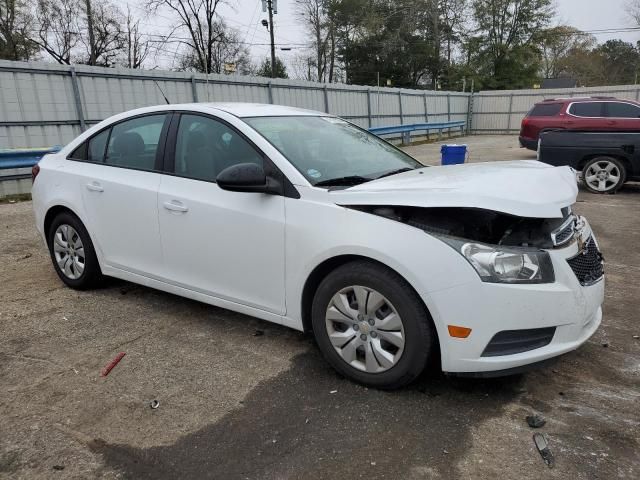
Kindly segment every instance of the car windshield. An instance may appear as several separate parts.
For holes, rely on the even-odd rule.
[[[420,163],[392,145],[350,123],[335,117],[321,116],[280,116],[276,117],[253,117],[244,119],[276,148],[306,177],[311,184],[318,186],[349,186],[354,185],[392,174],[423,167]]]

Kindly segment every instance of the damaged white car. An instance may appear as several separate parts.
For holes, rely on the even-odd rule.
[[[571,211],[578,190],[571,169],[524,161],[427,168],[388,143],[346,121],[325,114],[281,106],[246,104],[185,104],[144,108],[109,118],[79,136],[58,153],[46,156],[34,170],[33,199],[37,225],[48,247],[58,276],[71,288],[89,288],[106,274],[312,333],[322,353],[333,367],[350,379],[379,388],[397,388],[414,380],[429,364],[439,365],[445,373],[465,375],[512,374],[577,348],[593,334],[601,322],[604,287],[603,259],[588,222]]]

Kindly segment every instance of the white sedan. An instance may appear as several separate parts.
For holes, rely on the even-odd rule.
[[[50,250],[53,266],[65,285],[83,290],[97,284],[103,276],[116,277],[312,333],[327,361],[342,374],[364,384],[380,388],[397,388],[414,380],[429,364],[439,365],[444,372],[462,375],[495,375],[515,373],[577,348],[593,334],[601,322],[604,290],[603,259],[587,221],[571,212],[578,190],[572,170],[529,161],[426,167],[388,143],[342,119],[322,113],[281,106],[249,104],[184,104],[143,108],[111,117],[83,133],[58,153],[45,156],[34,169],[33,201],[38,229]]]

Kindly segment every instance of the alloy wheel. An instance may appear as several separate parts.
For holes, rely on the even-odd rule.
[[[584,179],[585,183],[594,190],[601,192],[606,192],[615,189],[618,185],[622,177],[622,173],[616,164],[608,160],[602,160],[592,163],[584,174]]]
[[[85,255],[84,246],[78,232],[71,226],[67,224],[62,224],[55,230],[53,241],[53,247],[55,259],[60,270],[67,278],[74,280],[78,279],[83,274],[85,267]]]
[[[326,311],[325,320],[326,329],[330,340],[335,350],[346,363],[359,370],[369,373],[378,373],[386,371],[398,363],[404,350],[405,336],[402,319],[391,302],[376,290],[362,286],[349,286],[336,293],[331,299]]]

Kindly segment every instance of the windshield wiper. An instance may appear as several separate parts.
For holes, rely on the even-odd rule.
[[[327,186],[353,186],[361,184],[372,180],[373,179],[355,175],[347,176],[324,180],[316,183],[313,185],[318,187]]]
[[[415,169],[408,167],[405,167],[398,169],[387,172],[375,178],[378,179],[398,174],[413,170]]]

